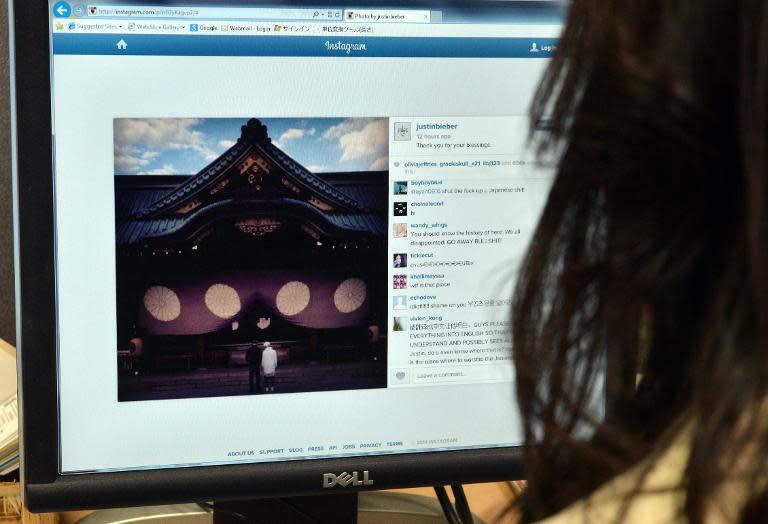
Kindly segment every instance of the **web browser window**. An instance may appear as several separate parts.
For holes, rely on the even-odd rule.
[[[528,110],[539,79],[556,46],[563,12],[555,5],[522,2],[482,8],[301,7],[198,7],[59,2],[51,2],[61,471],[68,473],[514,446],[522,442],[511,358],[510,304],[517,271],[545,202],[554,173],[530,152]]]

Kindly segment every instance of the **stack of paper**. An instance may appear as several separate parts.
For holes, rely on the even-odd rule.
[[[15,348],[0,339],[0,476],[8,474],[18,468],[19,464],[18,435],[17,386]]]

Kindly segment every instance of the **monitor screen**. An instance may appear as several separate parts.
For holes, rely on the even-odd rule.
[[[147,2],[50,2],[54,175],[57,377],[60,475],[101,472],[512,447],[522,444],[511,357],[510,306],[517,272],[547,197],[554,171],[538,163],[529,146],[529,105],[560,32],[562,7],[539,2],[386,5],[242,4],[170,5]]]

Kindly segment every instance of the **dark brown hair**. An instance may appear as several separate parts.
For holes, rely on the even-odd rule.
[[[518,280],[513,311],[514,347],[518,395],[526,431],[525,465],[530,485],[521,505],[526,521],[548,517],[641,461],[654,461],[684,421],[693,425],[691,452],[684,479],[687,518],[701,523],[708,505],[737,459],[750,458],[742,471],[748,485],[746,501],[739,513],[742,522],[765,522],[768,517],[768,423],[759,419],[768,396],[768,3],[762,0],[574,0],[556,57],[551,61],[533,105],[532,120],[551,119],[552,135],[537,144],[543,157],[556,156],[559,171]],[[606,375],[609,402],[601,422],[591,400]]]

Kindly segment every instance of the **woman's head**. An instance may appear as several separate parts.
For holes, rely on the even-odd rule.
[[[533,120],[550,119],[553,135],[538,145],[543,155],[557,155],[558,175],[517,284],[513,322],[519,398],[530,443],[540,438],[543,445],[528,449],[526,460],[532,475],[526,509],[528,518],[539,518],[560,508],[659,449],[660,439],[675,422],[690,418],[697,429],[687,474],[689,515],[697,516],[746,435],[759,444],[754,471],[768,462],[768,431],[748,415],[768,397],[768,14],[768,4],[758,0],[643,1],[629,0],[574,0],[558,52],[543,81],[532,110]],[[605,424],[592,424],[589,403],[607,361],[609,402]],[[595,435],[591,443],[579,443],[573,436],[590,426]]]

